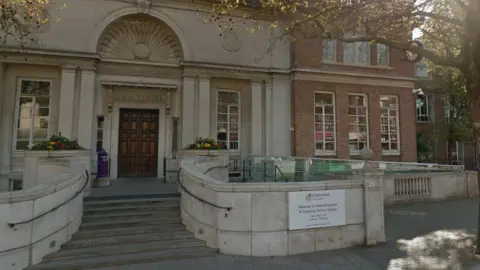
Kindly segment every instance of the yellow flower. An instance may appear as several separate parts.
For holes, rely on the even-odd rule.
[[[200,148],[200,144],[197,143],[196,146],[196,148]]]
[[[49,150],[53,150],[53,145],[52,147],[51,145],[47,147]]]
[[[207,143],[205,143],[204,147],[205,145],[205,148],[210,148],[211,145]]]
[[[50,145],[54,145],[56,143],[54,142],[49,142]]]

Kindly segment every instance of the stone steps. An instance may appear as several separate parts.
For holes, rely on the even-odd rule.
[[[110,247],[100,246],[72,247],[65,248],[57,252],[44,257],[44,261],[49,261],[57,259],[79,258],[107,256],[112,255],[121,255],[125,254],[159,250],[178,249],[188,247],[203,247],[205,246],[204,242],[191,238],[186,238],[182,239],[177,239],[154,241],[133,243],[119,244]]]
[[[152,223],[147,225],[137,226],[133,228],[131,227],[109,228],[94,229],[92,228],[88,230],[80,230],[72,237],[76,239],[81,238],[87,238],[106,237],[118,235],[124,235],[140,233],[155,232],[181,231],[185,230],[182,224],[170,224],[156,223]]]
[[[123,218],[121,219],[101,220],[99,219],[91,220],[87,222],[83,222],[79,229],[92,229],[92,230],[104,228],[118,228],[125,227],[146,225],[153,224],[181,224],[181,220],[180,216],[174,217],[163,217],[151,217],[141,218],[133,217],[130,219]]]
[[[112,236],[97,236],[93,238],[81,238],[73,237],[72,240],[62,245],[62,247],[67,248],[85,247],[104,246],[119,244],[137,243],[144,242],[178,239],[186,239],[193,238],[193,233],[183,230],[177,230],[179,231],[151,232],[130,234],[119,234]]]
[[[27,270],[81,270],[130,265],[135,264],[150,263],[158,261],[209,256],[214,256],[218,250],[206,247],[205,242],[195,239],[192,233],[187,231],[181,222],[180,211],[180,202],[178,198],[168,199],[150,198],[146,199],[98,200],[84,202],[84,216],[79,231],[75,233],[70,241],[62,245],[59,251],[44,257],[42,263],[27,268]]]
[[[81,259],[69,258],[62,260],[47,261],[35,266],[27,268],[26,270],[81,270],[120,266],[147,263],[168,260],[177,260],[181,259],[203,257],[216,255],[216,250],[204,247],[195,247],[191,248],[183,248],[173,252],[170,250],[164,250],[144,252],[133,253],[120,256],[118,255],[114,255],[99,257],[79,258]]]

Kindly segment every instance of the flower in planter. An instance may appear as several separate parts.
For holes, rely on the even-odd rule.
[[[45,151],[45,150],[49,151],[62,150],[85,150],[84,148],[80,146],[76,140],[72,141],[64,137],[60,136],[56,136],[54,135],[48,140],[40,141],[32,145],[29,149],[32,150],[41,150]]]
[[[216,142],[215,139],[211,138],[197,138],[194,142],[186,147],[186,149],[201,150],[219,150],[226,149],[225,145],[221,143]]]

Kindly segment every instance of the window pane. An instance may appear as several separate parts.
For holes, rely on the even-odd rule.
[[[49,108],[38,108],[37,110],[37,114],[35,115],[40,116],[49,116]]]
[[[397,119],[398,115],[397,108],[397,104],[396,106],[397,101],[396,97],[390,96],[381,96],[381,106],[388,109],[385,110],[387,116],[381,117],[381,129],[382,135],[381,133],[382,150],[388,151],[393,150],[398,151],[398,144],[397,137],[398,139]]]
[[[36,97],[36,106],[39,107],[49,107],[50,103],[50,97]]]
[[[315,93],[315,103],[318,104],[333,104],[333,95],[328,93]]]
[[[49,125],[48,118],[45,118],[35,117],[33,125],[34,128],[48,128]]]
[[[99,141],[103,140],[103,130],[97,130],[97,140]]]
[[[32,116],[32,108],[33,102],[32,104],[33,99],[29,97],[20,97],[19,103],[18,116],[19,118],[23,118]]]
[[[16,145],[16,149],[19,150],[24,150],[28,149],[29,141],[18,141],[17,139]]]
[[[344,49],[343,54],[344,52],[344,62],[347,63],[354,63],[355,61],[355,55],[354,51],[355,45],[352,43],[345,43],[343,44]]]
[[[238,104],[239,98],[239,96],[237,92],[227,92],[219,91],[218,94],[218,101],[219,103]]]
[[[21,93],[27,95],[39,95],[48,96],[50,93],[50,82],[40,81],[22,80],[21,83]]]
[[[228,105],[224,104],[218,104],[217,108],[217,112],[220,113],[228,113]]]
[[[33,138],[36,139],[47,139],[48,137],[48,130],[44,128],[35,128],[33,134]]]
[[[389,48],[387,45],[381,44],[377,44],[377,65],[389,65]]]
[[[17,124],[17,128],[20,129],[26,129],[30,130],[32,123],[32,118],[19,118]]]
[[[336,61],[336,42],[332,40],[324,40],[323,43],[323,60],[326,61]]]
[[[228,114],[218,114],[217,119],[218,122],[228,122]]]
[[[357,62],[361,64],[370,64],[370,46],[369,42],[357,42],[356,45],[356,51],[355,51],[357,58]]]
[[[17,129],[17,140],[29,140],[30,136],[30,128],[21,128]]]

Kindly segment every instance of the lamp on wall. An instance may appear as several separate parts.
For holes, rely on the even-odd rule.
[[[108,104],[107,107],[108,114],[109,113],[113,112],[112,111],[112,104]]]

